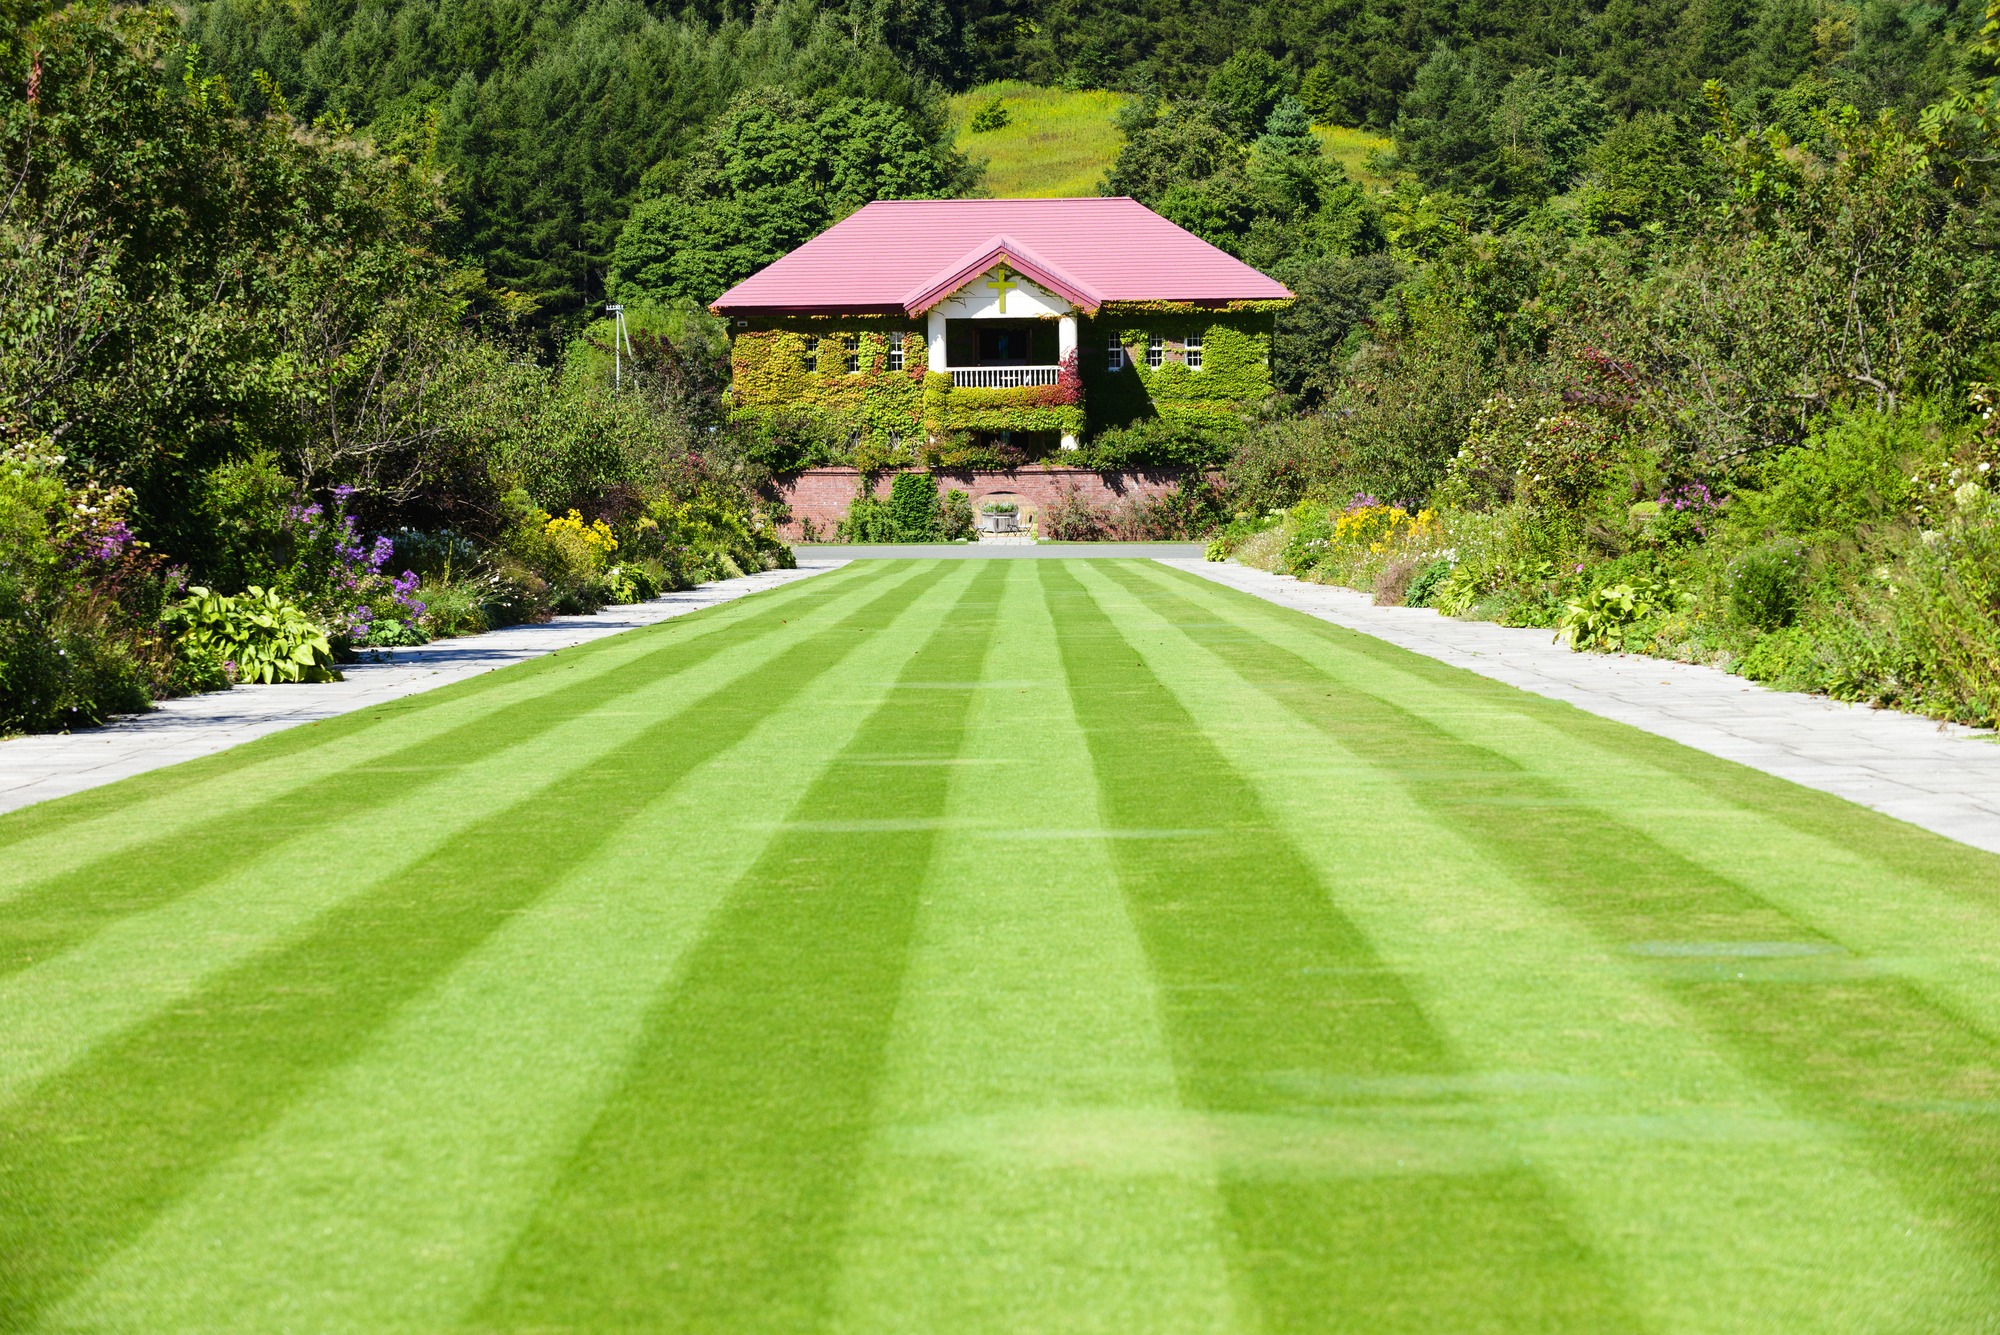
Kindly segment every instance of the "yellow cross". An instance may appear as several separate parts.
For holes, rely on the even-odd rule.
[[[1005,300],[1007,292],[1016,289],[1018,285],[1009,281],[1009,271],[1006,264],[998,266],[996,278],[988,281],[985,286],[997,293],[997,314],[1005,315]]]

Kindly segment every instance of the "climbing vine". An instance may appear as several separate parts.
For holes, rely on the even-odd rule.
[[[1063,360],[1056,385],[1003,388],[956,387],[948,374],[928,372],[926,337],[893,317],[787,318],[771,328],[739,331],[734,338],[732,399],[739,417],[767,421],[786,416],[812,419],[821,438],[846,461],[864,467],[891,466],[967,433],[1052,433],[1076,435],[1153,416],[1186,421],[1220,421],[1270,393],[1269,319],[1257,303],[1233,303],[1227,310],[1184,303],[1119,303],[1115,319],[1085,320],[1079,347]],[[1108,371],[1104,350],[1114,334],[1127,351],[1123,370]],[[1157,368],[1143,364],[1149,337],[1163,339],[1165,359]],[[1188,342],[1197,334],[1201,340],[1201,367],[1187,366]],[[902,368],[890,370],[891,340],[901,337]]]

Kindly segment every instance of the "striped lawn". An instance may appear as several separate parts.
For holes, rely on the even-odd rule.
[[[1145,561],[869,563],[0,819],[0,1329],[1003,1332],[1995,1330],[2000,1317],[2000,859]]]

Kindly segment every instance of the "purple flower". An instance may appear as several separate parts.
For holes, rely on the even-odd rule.
[[[426,605],[412,596],[420,584],[420,577],[412,571],[406,570],[392,581],[392,595],[397,604],[402,608],[411,619],[422,615]]]
[[[392,557],[394,548],[393,541],[384,535],[375,539],[367,561],[368,567],[371,573],[378,573],[383,565]]]
[[[121,520],[115,520],[92,541],[89,555],[100,561],[109,562],[119,559],[133,542],[133,536],[127,525]]]
[[[1716,501],[1707,487],[1700,483],[1691,483],[1662,492],[1657,503],[1663,508],[1677,511],[1694,510],[1711,510],[1716,508]]]
[[[336,486],[333,490],[333,496],[337,504],[344,505],[347,500],[353,496],[357,490],[354,486],[343,484]]]

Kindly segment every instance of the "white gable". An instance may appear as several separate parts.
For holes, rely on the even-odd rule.
[[[997,265],[954,292],[935,308],[947,319],[1024,319],[1051,318],[1069,314],[1074,310],[1069,302],[1034,283],[1006,265]],[[1004,292],[994,285],[1004,281]]]

